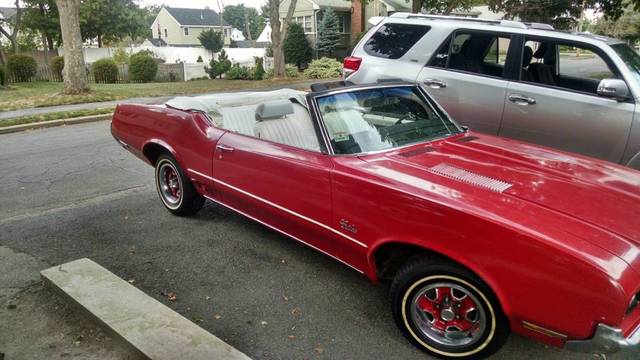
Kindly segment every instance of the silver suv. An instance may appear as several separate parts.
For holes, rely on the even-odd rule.
[[[640,55],[620,40],[588,34],[560,32],[545,24],[400,13],[388,17],[371,19],[373,26],[344,61],[345,79],[355,83],[371,83],[386,78],[396,78],[421,83],[453,118],[477,131],[521,140],[579,153],[640,169],[640,87]]]

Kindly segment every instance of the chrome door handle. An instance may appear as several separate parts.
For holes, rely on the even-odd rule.
[[[226,152],[233,152],[234,150],[234,148],[225,146],[223,145],[217,145],[216,148],[221,151]]]
[[[426,85],[432,88],[446,88],[447,85],[446,84],[444,81],[436,79],[426,79],[422,82]]]
[[[518,94],[510,94],[508,98],[510,101],[520,105],[531,105],[536,104],[536,100],[533,98],[524,95]]]

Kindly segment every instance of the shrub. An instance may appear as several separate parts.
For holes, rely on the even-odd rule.
[[[297,67],[293,65],[289,64],[286,64],[285,69],[285,77],[288,78],[295,78],[299,76],[300,74]],[[264,79],[268,79],[273,78],[274,74],[274,73],[273,69],[270,69],[265,72]]]
[[[62,81],[63,77],[64,60],[64,56],[56,56],[52,58],[50,66],[51,66],[51,69],[59,81]]]
[[[228,72],[226,72],[226,78],[230,80],[249,80],[251,77],[250,69],[244,66],[241,67],[237,64],[236,64],[230,68]]]
[[[158,64],[154,60],[150,54],[140,52],[131,56],[129,62],[129,76],[132,81],[149,82],[153,81],[155,79],[158,69]]]
[[[104,58],[93,62],[92,69],[96,83],[116,83],[118,79],[118,67],[114,60],[110,58]]]
[[[215,79],[217,77],[221,78],[223,74],[227,72],[231,67],[231,62],[228,58],[228,56],[223,48],[218,55],[217,61],[215,58],[212,58],[210,62],[209,67],[205,67],[205,70],[209,75],[211,79]]]
[[[4,86],[5,84],[5,75],[4,68],[2,67],[0,67],[0,87]]]
[[[199,55],[196,62],[198,63],[202,63],[204,62],[202,57],[200,56]]]
[[[252,79],[255,80],[261,80],[263,79],[265,75],[265,71],[263,65],[263,58],[261,57],[254,57],[256,65],[252,70]]]
[[[129,54],[125,49],[121,48],[117,48],[114,53],[113,55],[113,59],[116,63],[116,64],[120,65],[128,63],[129,59]]]
[[[342,76],[342,64],[334,59],[324,57],[319,59],[312,61],[308,68],[304,71],[304,75],[309,78],[314,79],[321,79],[336,78]]]
[[[29,81],[37,74],[37,70],[38,66],[36,62],[32,57],[25,55],[18,54],[14,54],[9,56],[7,60],[7,71],[8,75],[12,77],[14,81],[19,82],[24,82]]]

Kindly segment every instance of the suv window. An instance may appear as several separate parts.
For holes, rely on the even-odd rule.
[[[458,31],[444,43],[434,57],[429,65],[439,67],[485,75],[498,77],[502,77],[507,56],[507,52],[510,42],[510,38],[493,33],[483,32],[474,32]]]
[[[526,39],[523,54],[523,59],[521,77],[522,81],[563,88],[568,90],[596,94],[599,81],[605,78],[616,78],[615,74],[599,54],[585,45],[562,43],[550,40],[534,40]]]
[[[397,59],[401,57],[417,42],[429,31],[430,27],[421,25],[388,23],[381,26],[364,45],[364,49],[366,53],[373,56],[391,59]]]

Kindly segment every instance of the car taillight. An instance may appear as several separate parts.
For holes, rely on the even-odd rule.
[[[344,67],[345,74],[349,74],[358,70],[362,62],[362,58],[351,56],[344,58],[343,65],[343,69]]]

